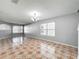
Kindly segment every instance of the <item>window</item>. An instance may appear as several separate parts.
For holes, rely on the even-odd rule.
[[[13,26],[13,33],[23,33],[23,27],[21,26]]]
[[[10,26],[6,24],[0,24],[0,30],[10,30]]]
[[[24,33],[29,33],[30,30],[28,26],[25,26],[24,29]]]
[[[41,29],[40,34],[42,35],[55,36],[55,22],[51,22],[53,23],[49,23],[41,24],[40,27],[40,31]]]
[[[2,36],[7,35],[11,33],[11,29],[10,25],[6,24],[0,24],[0,36]]]

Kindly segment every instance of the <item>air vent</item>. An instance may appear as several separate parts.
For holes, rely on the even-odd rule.
[[[12,0],[13,1],[11,2],[16,4],[20,1],[18,0]]]

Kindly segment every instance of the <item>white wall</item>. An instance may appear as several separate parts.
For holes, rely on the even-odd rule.
[[[64,43],[77,47],[78,45],[78,33],[77,29],[79,20],[79,14],[77,13],[75,13],[73,14],[65,16],[62,16],[50,19],[41,21],[34,24],[28,25],[29,29],[30,32],[27,34],[30,34],[30,36],[34,37],[47,39],[53,41],[61,42]],[[45,23],[52,22],[55,21],[56,23],[56,36],[54,37],[52,37],[40,35],[40,24]]]

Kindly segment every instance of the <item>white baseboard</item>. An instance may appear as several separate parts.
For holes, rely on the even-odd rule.
[[[75,48],[79,49],[78,48],[77,46],[73,46],[68,44],[55,41],[46,39],[34,37],[34,38],[44,40],[57,43],[60,44],[68,46]]]

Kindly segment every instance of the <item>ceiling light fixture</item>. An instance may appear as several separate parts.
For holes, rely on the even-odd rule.
[[[19,1],[20,0],[12,0],[13,3],[17,4]]]
[[[34,21],[38,21],[39,19],[39,13],[36,11],[34,11],[30,14],[32,15],[31,19]]]

